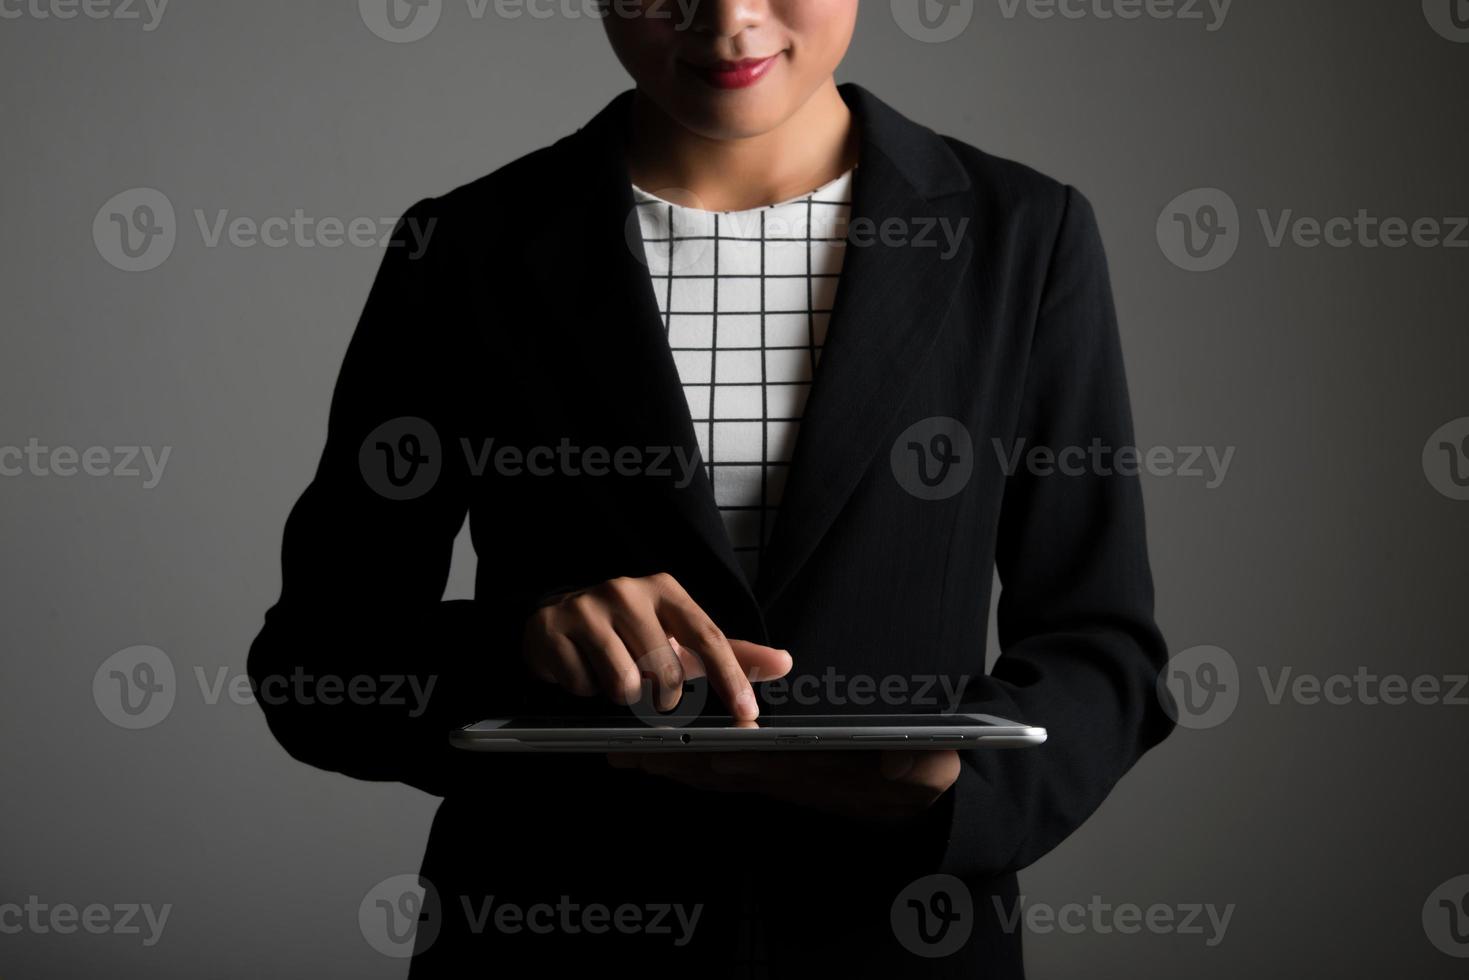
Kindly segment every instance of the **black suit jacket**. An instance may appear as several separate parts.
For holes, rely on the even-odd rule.
[[[1001,465],[1012,447],[1124,447],[1133,443],[1128,398],[1103,249],[1090,205],[1075,189],[914,124],[856,85],[841,88],[861,130],[849,245],[825,350],[804,417],[777,526],[753,587],[742,578],[703,474],[637,472],[475,473],[484,449],[554,447],[696,453],[696,440],[645,266],[622,150],[631,93],[620,96],[579,132],[410,212],[373,288],[340,373],[320,468],[285,527],[282,594],[250,652],[249,671],[266,692],[273,677],[309,678],[263,703],[273,734],[299,760],[361,779],[400,781],[444,797],[422,870],[442,901],[442,921],[415,970],[448,972],[467,955],[480,967],[634,959],[714,970],[740,938],[738,888],[754,881],[776,975],[1021,976],[1020,935],[1003,925],[1017,889],[1014,875],[1069,835],[1170,724],[1153,692],[1166,647],[1155,626],[1140,488],[1136,478],[1098,469],[1067,475]],[[567,701],[527,677],[516,658],[525,619],[541,599],[563,589],[662,571],[673,574],[728,635],[789,648],[799,676],[943,678],[963,686],[963,706],[1048,727],[1050,740],[1038,749],[964,752],[960,780],[923,820],[897,828],[844,821],[758,799],[702,794],[591,758],[489,757],[452,750],[448,729],[505,710],[565,710]],[[464,909],[486,896],[706,902],[698,940],[681,947],[647,936],[471,934]],[[974,903],[973,935],[954,955],[918,958],[896,939],[888,914],[904,884],[935,872],[959,877]],[[969,439],[970,471],[959,492],[934,500],[903,477],[893,451],[910,427],[932,418],[956,419]],[[474,601],[441,602],[454,539],[468,513],[478,564]],[[430,699],[301,696],[312,678],[336,677],[382,694],[403,674],[434,685]],[[986,625],[993,572],[999,570],[999,662],[984,674]],[[963,230],[957,249],[946,247],[941,228]]]

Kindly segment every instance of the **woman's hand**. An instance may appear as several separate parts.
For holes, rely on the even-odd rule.
[[[600,693],[619,704],[632,705],[642,698],[644,679],[650,681],[658,711],[670,711],[679,703],[685,678],[708,675],[713,689],[737,721],[753,721],[759,713],[751,682],[781,677],[792,668],[788,652],[742,640],[729,640],[671,575],[662,573],[644,578],[616,578],[588,590],[566,594],[536,611],[526,623],[521,654],[534,675],[582,697]]]
[[[939,799],[957,780],[961,764],[956,751],[845,751],[748,752],[738,753],[670,752],[609,755],[609,762],[617,768],[636,768],[708,791],[754,793],[856,819],[893,822],[917,816]]]

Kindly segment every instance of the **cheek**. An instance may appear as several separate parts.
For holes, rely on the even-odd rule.
[[[606,34],[617,58],[634,78],[641,81],[657,76],[673,62],[679,39],[679,34],[671,21],[644,17],[625,17],[609,16],[604,19]]]
[[[808,58],[821,61],[826,68],[834,68],[850,44],[856,21],[858,6],[857,0],[783,0],[772,5],[773,10]]]

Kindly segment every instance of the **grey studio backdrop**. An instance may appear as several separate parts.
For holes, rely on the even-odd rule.
[[[1136,769],[1084,828],[1021,877],[1028,964],[1034,977],[1462,976],[1469,846],[1464,775],[1466,534],[1466,336],[1469,140],[1461,115],[1469,62],[1469,12],[1460,0],[1328,0],[961,2],[925,27],[910,3],[867,2],[842,73],[928,125],[1076,184],[1094,201],[1109,250],[1141,447],[1159,450],[1144,476],[1161,624],[1175,654],[1186,725]],[[0,259],[0,459],[3,787],[0,791],[0,977],[396,977],[407,969],[366,937],[358,911],[380,882],[417,869],[436,801],[404,786],[359,783],[294,763],[273,741],[242,683],[246,650],[277,590],[281,525],[317,463],[334,376],[379,260],[382,221],[571,131],[627,84],[587,6],[433,3],[399,30],[373,2],[127,3],[0,2],[0,159],[5,177]],[[267,246],[229,227],[299,213],[305,220]],[[159,698],[138,715],[119,709],[116,677],[153,685]],[[474,555],[461,538],[450,595],[470,595]],[[126,251],[112,215],[160,238]],[[366,219],[343,245],[329,220]],[[1310,226],[1338,216],[1329,245]]]

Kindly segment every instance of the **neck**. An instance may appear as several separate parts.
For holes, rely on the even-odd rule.
[[[666,115],[639,91],[636,95],[628,154],[629,174],[636,185],[656,193],[673,187],[691,193],[701,209],[718,211],[745,210],[783,201],[809,192],[852,168],[857,162],[856,126],[833,80],[829,80],[800,109],[776,128],[753,137],[717,140],[694,133]]]

